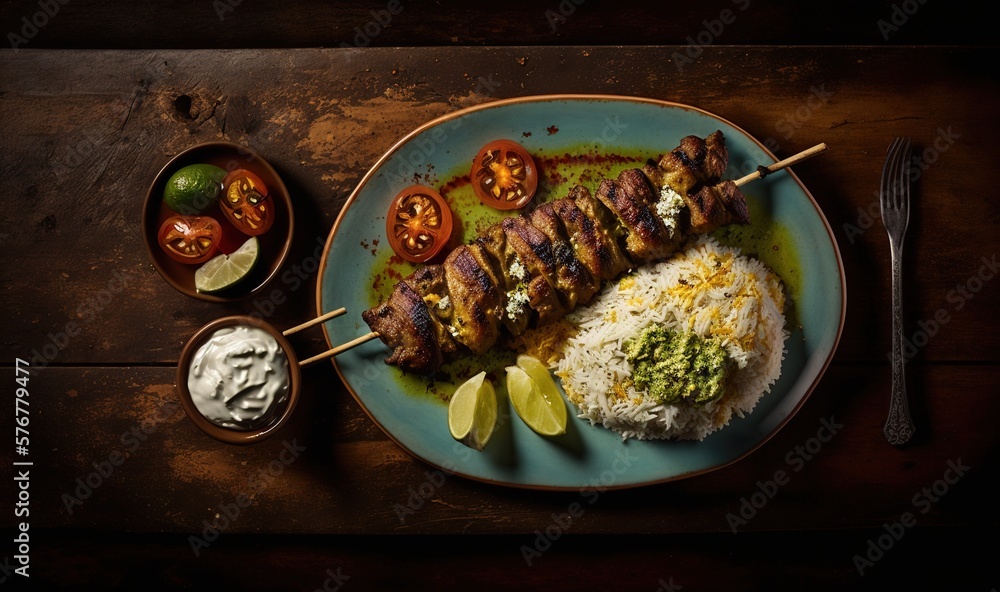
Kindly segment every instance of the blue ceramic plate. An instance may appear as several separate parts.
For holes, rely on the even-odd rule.
[[[844,322],[846,295],[842,262],[830,226],[813,197],[789,169],[742,187],[759,208],[756,223],[773,222],[785,228],[799,260],[800,276],[795,308],[799,326],[793,327],[780,379],[751,414],[698,442],[656,441],[622,441],[618,434],[572,416],[566,435],[551,439],[535,435],[515,414],[504,420],[483,452],[475,452],[452,440],[447,425],[446,386],[432,388],[418,378],[403,379],[398,369],[382,363],[389,350],[377,339],[342,354],[334,360],[337,372],[363,409],[400,446],[429,464],[470,478],[510,486],[541,489],[626,488],[684,478],[717,469],[743,458],[775,434],[797,411],[820,380],[836,349]],[[730,178],[777,160],[763,145],[731,122],[693,107],[649,99],[614,96],[553,95],[497,101],[458,111],[424,124],[397,143],[369,171],[347,201],[330,234],[322,262],[316,302],[321,312],[345,306],[349,314],[323,325],[329,344],[341,344],[370,331],[359,315],[390,289],[396,278],[385,271],[393,265],[385,235],[385,215],[391,200],[401,189],[415,181],[443,190],[466,230],[453,234],[456,243],[473,235],[478,210],[468,204],[467,173],[474,156],[485,142],[504,137],[516,140],[539,159],[543,177],[540,199],[556,199],[577,181],[595,188],[600,177],[669,151],[687,134],[703,136],[722,129],[730,151]],[[502,413],[511,412],[508,401],[501,396]],[[619,155],[613,162],[601,161],[601,155]]]

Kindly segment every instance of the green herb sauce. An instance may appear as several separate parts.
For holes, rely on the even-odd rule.
[[[660,326],[654,326],[647,329],[627,347],[626,355],[633,366],[632,379],[637,389],[647,391],[651,398],[660,403],[691,402],[702,405],[720,398],[724,393],[729,366],[727,352],[716,339],[705,339],[692,332],[676,332]]]
[[[798,325],[798,320],[794,304],[799,301],[802,289],[802,269],[794,239],[789,229],[775,220],[759,200],[747,194],[747,203],[751,221],[750,225],[730,225],[715,231],[710,235],[723,244],[740,249],[743,254],[757,258],[779,276],[791,300],[788,304],[786,314],[789,325]]]

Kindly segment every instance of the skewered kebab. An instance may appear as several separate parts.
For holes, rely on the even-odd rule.
[[[483,231],[477,239],[452,251],[442,265],[428,265],[398,282],[388,300],[362,313],[363,320],[393,351],[385,361],[412,373],[433,374],[446,362],[465,355],[482,354],[506,337],[519,335],[532,326],[549,324],[593,298],[603,281],[615,278],[627,270],[670,255],[691,235],[708,232],[728,224],[749,224],[749,214],[739,184],[787,164],[779,163],[737,181],[718,181],[728,165],[728,153],[721,130],[703,139],[690,135],[657,162],[650,161],[641,169],[623,170],[616,179],[602,179],[594,196],[583,185],[572,188],[567,197],[538,206],[528,213],[505,219]]]

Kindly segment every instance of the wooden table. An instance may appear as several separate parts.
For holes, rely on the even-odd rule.
[[[997,269],[1000,169],[989,162],[1000,127],[993,105],[1000,89],[997,78],[973,64],[983,49],[955,47],[700,47],[701,54],[678,66],[685,46],[607,47],[552,46],[171,51],[21,50],[0,60],[0,155],[4,196],[0,222],[3,357],[9,395],[0,398],[6,430],[13,430],[15,358],[34,361],[30,383],[30,575],[52,586],[177,588],[220,583],[239,589],[436,588],[475,582],[477,586],[616,589],[837,589],[901,585],[987,591],[998,583],[992,544],[1000,398],[995,382],[1000,352]],[[579,492],[529,492],[443,476],[390,441],[349,396],[329,363],[307,369],[301,407],[279,436],[249,448],[221,444],[200,433],[178,409],[173,378],[180,348],[194,330],[218,316],[255,311],[255,300],[228,305],[200,302],[173,291],[154,271],[141,244],[140,212],[147,185],[172,154],[201,141],[229,139],[263,153],[283,175],[296,204],[296,244],[288,262],[304,262],[322,245],[345,200],[367,169],[400,137],[426,120],[487,99],[565,92],[636,95],[692,104],[731,120],[784,156],[825,141],[828,153],[794,167],[831,222],[847,269],[847,323],[834,362],[801,411],[765,446],[732,466],[699,477],[605,494],[566,523]],[[913,137],[919,163],[904,265],[906,336],[918,346],[906,370],[918,429],[916,441],[899,450],[881,435],[889,394],[889,249],[877,212],[877,190],[886,146],[896,134]],[[292,327],[315,314],[315,272],[268,319],[278,327]],[[319,332],[306,331],[291,338],[301,356],[325,349]],[[16,483],[4,493],[3,527],[15,529]],[[6,543],[4,578],[16,566],[14,544]],[[825,422],[841,426],[827,443],[818,440]],[[9,444],[1,449],[4,466],[20,459]],[[277,459],[291,459],[275,476],[265,476]],[[774,491],[778,470],[791,476]],[[791,464],[805,448],[810,461]]]

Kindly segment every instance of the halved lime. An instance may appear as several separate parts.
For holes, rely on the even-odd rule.
[[[183,215],[195,215],[203,213],[215,203],[222,189],[222,181],[227,173],[224,169],[213,165],[205,164],[194,164],[183,167],[171,175],[165,186],[163,197],[165,205],[172,210]]]
[[[497,401],[493,384],[486,377],[486,372],[481,372],[459,386],[449,401],[448,414],[449,429],[452,437],[473,449],[482,450],[489,440],[496,426],[498,415]]]
[[[534,432],[547,436],[553,436],[565,433],[567,422],[567,412],[565,404],[546,368],[541,387],[521,366],[508,366],[506,370],[508,395],[517,414]],[[552,383],[550,388],[548,382]]]
[[[519,354],[516,359],[516,365],[526,372],[531,379],[533,380],[547,400],[562,401],[562,396],[548,368],[538,359],[532,356],[525,354]]]
[[[251,237],[242,246],[229,255],[222,254],[211,259],[195,271],[195,287],[198,292],[207,293],[216,292],[230,287],[238,283],[246,277],[255,266],[259,258],[259,241],[257,237]]]

